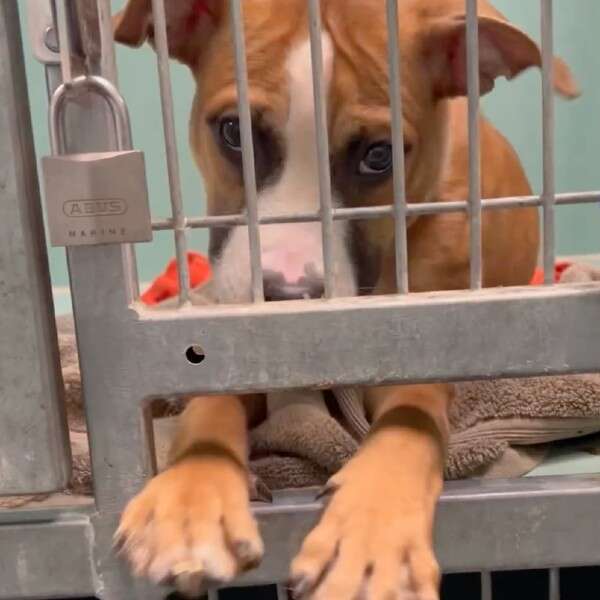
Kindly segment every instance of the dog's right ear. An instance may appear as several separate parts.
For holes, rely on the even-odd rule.
[[[170,56],[192,67],[196,64],[207,42],[223,17],[225,0],[164,0],[167,25],[167,31]],[[113,17],[114,36],[116,41],[134,47],[139,47],[147,40],[154,46],[154,25],[152,15],[152,0],[128,0],[126,7]]]
[[[492,90],[496,79],[502,76],[511,79],[530,67],[541,67],[542,59],[540,48],[528,35],[510,23],[495,10],[495,14],[487,14],[479,15],[479,49],[480,87],[482,95]],[[438,97],[466,96],[467,92],[466,17],[463,13],[439,18],[432,21],[425,37],[424,53],[433,76],[434,91]],[[553,67],[554,87],[556,92],[569,99],[578,97],[580,93],[577,83],[568,66],[559,58],[555,57]]]

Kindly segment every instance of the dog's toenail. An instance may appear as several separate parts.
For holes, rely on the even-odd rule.
[[[291,590],[292,595],[295,599],[299,600],[306,595],[309,590],[311,586],[310,580],[304,575],[294,577],[290,582],[289,587]]]
[[[258,564],[259,559],[251,543],[245,540],[234,541],[233,548],[234,553],[241,563],[244,569],[248,569],[252,568]]]
[[[113,537],[113,548],[117,554],[123,552],[125,546],[127,541],[125,534],[117,531]]]
[[[331,482],[326,484],[316,496],[316,500],[328,499],[336,493],[340,489],[340,485],[336,483]]]

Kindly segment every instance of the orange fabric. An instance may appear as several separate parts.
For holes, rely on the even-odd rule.
[[[158,277],[154,281],[147,291],[141,296],[141,300],[148,305],[154,305],[177,295],[179,291],[178,270],[176,261],[172,260],[168,265],[165,271]],[[190,277],[190,284],[192,288],[198,287],[209,280],[211,276],[211,269],[209,261],[202,255],[194,252],[188,252],[188,261]]]
[[[557,283],[559,282],[562,274],[566,269],[572,265],[572,263],[565,261],[556,263],[554,271],[554,282]],[[544,272],[542,268],[536,268],[533,277],[531,281],[531,285],[543,285],[544,281]]]

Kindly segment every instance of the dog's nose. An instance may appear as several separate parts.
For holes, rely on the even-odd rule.
[[[294,283],[289,283],[281,273],[270,271],[265,271],[263,277],[265,301],[279,301],[303,299],[312,299],[321,298],[324,293],[324,284],[322,278],[312,277],[302,277]]]

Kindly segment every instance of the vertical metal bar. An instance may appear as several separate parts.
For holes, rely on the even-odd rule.
[[[112,17],[111,0],[97,0],[98,20],[101,52],[100,65],[102,75],[118,87],[118,74],[112,22]],[[134,245],[130,244],[123,244],[123,258],[127,275],[128,289],[128,293],[133,300],[138,300],[140,295],[138,268]],[[127,115],[127,132],[131,139],[131,133],[129,117]],[[131,140],[129,148],[134,148]],[[128,113],[126,105],[124,110]]]
[[[482,269],[481,192],[479,111],[480,95],[479,66],[479,42],[477,4],[477,0],[466,0],[467,68],[468,96],[468,131],[469,153],[469,210],[470,232],[470,285],[473,290],[480,289],[482,285]]]
[[[249,99],[248,78],[243,21],[243,14],[240,0],[229,0],[235,57],[235,66],[238,96],[238,110],[240,125],[242,148],[243,171],[247,213],[253,298],[254,302],[264,302],[264,295],[263,276],[261,258],[260,229],[258,219],[258,205],[251,115]]]
[[[319,166],[319,183],[321,214],[325,284],[325,298],[333,298],[333,222],[328,130],[326,92],[324,88],[322,42],[322,32],[320,0],[309,0],[309,23],[315,111],[315,123],[317,139],[317,155]]]
[[[64,489],[71,476],[71,451],[64,405],[64,390],[62,384],[49,269],[42,216],[25,68],[17,1],[1,1],[0,6],[0,293],[2,304],[0,311],[0,453],[2,464],[0,471],[0,494],[41,493]],[[0,586],[0,597],[6,589],[4,582]]]
[[[87,0],[76,5],[72,2],[53,2],[55,18],[55,26],[59,31],[59,39],[62,81],[69,87],[81,76],[94,77],[98,75],[116,85],[117,73],[109,0]],[[127,295],[130,302],[139,298],[139,280],[134,246],[130,244],[121,245]],[[118,110],[122,117],[119,121],[114,123],[116,137],[119,142],[119,150],[132,149],[129,115],[121,98]],[[80,26],[83,37],[81,41],[83,51],[90,51],[76,67],[74,63],[73,33],[71,30],[76,24]],[[59,122],[56,131],[61,137],[66,124]],[[87,103],[96,101],[102,104],[102,99],[88,96]],[[47,65],[47,75],[53,71],[53,66]],[[114,97],[120,96],[115,89]],[[95,125],[90,122],[90,131]]]
[[[59,44],[59,50],[62,78],[63,82],[67,83],[74,78],[72,59],[72,54],[71,39],[69,34],[68,13],[68,8],[66,4],[66,0],[60,0],[55,3],[56,9],[56,15]]]
[[[276,589],[277,593],[277,600],[288,600],[289,596],[287,587],[283,584],[278,584]]]
[[[404,294],[409,293],[408,266],[407,227],[404,150],[404,144],[401,89],[400,82],[400,54],[398,24],[398,0],[387,0],[387,16],[388,38],[390,97],[392,120],[394,201],[396,270],[397,289],[399,293]]]
[[[97,6],[99,19],[101,50],[101,72],[117,86],[118,86],[116,58],[114,43],[111,7],[111,0],[97,0]]]
[[[171,203],[174,226],[174,231],[179,284],[180,289],[179,300],[180,305],[186,304],[189,300],[189,290],[190,286],[189,271],[187,256],[186,221],[183,209],[180,174],[175,128],[171,79],[170,74],[167,30],[164,0],[152,0],[153,15],[162,111]]]
[[[207,594],[207,600],[219,600],[219,594],[218,590],[209,590]]]
[[[543,252],[544,280],[545,284],[552,284],[554,279],[555,249],[555,150],[554,117],[553,74],[553,7],[552,0],[541,0],[542,68],[542,102],[543,124]]]
[[[549,600],[560,600],[560,571],[557,567],[549,570]]]
[[[481,600],[492,600],[493,596],[492,579],[490,571],[481,571]]]

